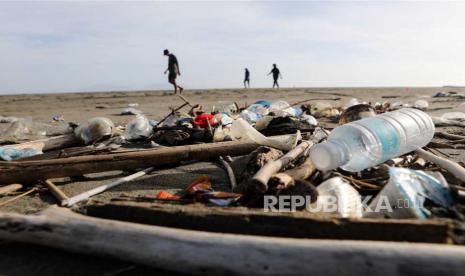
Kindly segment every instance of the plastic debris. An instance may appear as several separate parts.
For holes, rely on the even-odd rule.
[[[364,217],[380,217],[403,218],[417,218],[424,219],[432,215],[426,206],[426,201],[428,200],[439,206],[450,208],[454,202],[447,183],[441,173],[435,172],[434,174],[402,168],[391,167],[389,170],[389,182],[377,196],[373,199],[368,208],[364,213]]]
[[[90,144],[99,141],[103,139],[108,138],[112,135],[114,126],[113,122],[110,119],[102,117],[97,117],[91,119],[85,123],[80,125],[76,128],[74,132],[76,137],[82,141],[86,144]]]
[[[30,148],[20,149],[10,148],[4,147],[0,147],[0,159],[5,161],[9,161],[22,158],[34,156],[40,154],[42,154],[42,151]]]
[[[129,102],[128,107],[138,107],[139,105],[139,103],[130,103]]]
[[[316,202],[311,204],[311,208],[310,211],[315,212],[319,212],[327,214],[336,214],[342,217],[361,218],[363,209],[360,194],[348,183],[340,177],[334,177],[325,181],[316,187],[318,194]]]
[[[271,138],[265,136],[259,132],[248,123],[245,121],[239,118],[232,124],[231,129],[230,135],[236,139],[241,140],[247,140],[255,142],[261,145],[268,146],[285,151],[288,151],[294,148],[299,140],[301,139],[300,131],[293,135],[284,135]]]
[[[429,105],[428,101],[422,99],[418,99],[420,100],[415,101],[414,106],[413,104],[414,107],[419,109],[422,110],[426,110],[429,106]]]
[[[16,121],[20,119],[16,117],[5,117],[0,115],[0,123],[11,123]]]
[[[434,123],[429,115],[417,109],[403,109],[349,123],[338,127],[333,130],[329,136],[327,141],[319,144],[312,147],[310,156],[315,167],[323,171],[335,169],[339,167],[345,170],[356,172],[377,165],[397,156],[404,154],[428,144],[434,136]]]
[[[152,133],[153,126],[149,123],[151,122],[144,116],[142,115],[138,115],[128,123],[125,130],[124,137],[128,140],[134,140],[141,139],[149,137]]]
[[[143,113],[143,112],[139,110],[132,107],[127,107],[129,108],[124,108],[121,112],[120,114],[123,115],[142,115]]]

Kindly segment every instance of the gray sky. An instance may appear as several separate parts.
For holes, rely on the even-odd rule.
[[[182,75],[179,81],[187,88],[225,88],[242,87],[244,66],[250,69],[252,87],[269,87],[272,83],[270,76],[266,76],[275,62],[283,73],[282,86],[292,87],[339,86],[422,86],[465,85],[465,3],[433,2],[174,2],[0,2],[0,94],[14,93],[156,89],[171,89],[163,72],[166,68],[167,59],[161,53],[167,47],[179,58]]]

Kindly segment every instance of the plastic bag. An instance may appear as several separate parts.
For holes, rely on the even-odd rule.
[[[75,136],[86,144],[90,144],[103,139],[112,135],[114,126],[113,122],[109,119],[104,117],[97,117],[89,120],[85,123],[80,125],[76,128],[74,132]]]
[[[153,128],[149,121],[145,116],[141,115],[138,115],[128,123],[125,130],[124,137],[129,140],[133,140],[146,138],[150,136],[151,135],[153,131],[152,130]]]
[[[426,199],[430,200],[438,205],[446,207],[451,207],[454,202],[448,186],[442,174],[435,172],[434,174],[402,168],[391,167],[389,170],[389,182],[373,200],[364,214],[365,217],[383,217],[385,216],[395,218],[418,218],[423,219],[428,217],[432,214],[424,205]]]
[[[28,148],[23,149],[19,149],[4,147],[0,147],[0,159],[2,160],[9,161],[22,158],[33,156],[40,154],[42,154],[42,151],[36,149]]]

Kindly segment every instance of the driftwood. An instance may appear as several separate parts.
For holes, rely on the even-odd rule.
[[[431,117],[435,126],[458,126],[463,127],[465,126],[465,122],[460,121],[456,120],[446,119],[439,117]]]
[[[364,240],[397,241],[438,243],[452,243],[453,239],[451,235],[454,227],[452,220],[444,219],[437,220],[391,219],[365,219],[341,218],[330,216],[319,216],[306,211],[298,212],[265,212],[261,209],[255,209],[239,207],[230,208],[214,207],[208,207],[200,205],[180,205],[129,201],[122,198],[109,203],[88,205],[86,209],[87,215],[103,218],[139,223],[177,228],[226,233],[266,236],[275,236],[293,238]]]
[[[232,168],[226,160],[221,156],[220,155],[219,160],[220,162],[224,168],[226,170],[231,187],[231,190],[233,190],[236,188],[237,184],[236,178],[234,172]]]
[[[181,146],[124,153],[115,153],[103,155],[95,155],[55,159],[51,160],[29,161],[16,161],[0,162],[0,184],[23,183],[29,183],[33,181],[49,179],[68,176],[74,176],[91,173],[115,170],[125,170],[143,168],[151,166],[174,165],[181,161],[200,160],[207,160],[226,155],[234,156],[248,154],[259,146],[252,142],[230,141],[232,142],[226,142]]]
[[[0,187],[0,195],[4,195],[9,193],[14,192],[21,189],[23,186],[20,184],[10,184],[12,185],[3,186],[5,187]]]
[[[273,175],[277,173],[284,168],[291,162],[303,154],[303,152],[312,146],[312,142],[307,141],[303,141],[303,142],[280,158],[280,159],[266,163],[253,177],[251,181],[257,190],[257,191],[264,192],[268,190],[268,182]]]
[[[465,268],[465,248],[459,246],[365,241],[317,240],[265,237],[201,232],[115,221],[81,216],[63,208],[53,207],[39,215],[27,215],[0,213],[0,240],[14,241],[38,244],[86,254],[102,255],[156,267],[166,270],[191,274],[214,275],[260,275],[264,274],[287,275],[398,275],[410,270],[419,275],[462,275]]]
[[[51,192],[61,205],[63,205],[63,201],[68,199],[69,197],[59,188],[50,180],[45,180],[44,183],[45,185]]]
[[[43,151],[43,152],[57,149],[61,149],[78,145],[79,141],[75,138],[74,134],[69,134],[67,135],[57,136],[49,138],[17,144],[4,146],[4,147],[8,148],[23,149],[28,148],[32,148],[36,150]]]
[[[452,134],[444,132],[436,132],[435,135],[436,136],[449,139],[452,140],[465,140],[465,136],[462,135]]]
[[[122,178],[120,178],[107,184],[102,185],[90,190],[72,197],[65,199],[61,201],[61,205],[70,207],[77,203],[88,199],[92,196],[96,195],[114,187],[133,180],[145,175],[150,172],[155,168],[151,167],[138,172]]]
[[[304,162],[304,163],[299,166],[295,168],[284,171],[276,174],[271,177],[268,184],[274,187],[278,187],[281,189],[294,185],[295,180],[304,180],[311,176],[315,170],[315,168],[308,157]]]
[[[457,163],[453,161],[447,159],[433,154],[422,149],[418,149],[415,151],[418,155],[418,156],[428,161],[433,163],[442,168],[446,170],[458,179],[462,181],[463,182],[465,182],[465,168],[464,168]]]
[[[36,191],[37,191],[37,188],[33,187],[35,188],[32,188],[28,191],[14,197],[9,199],[2,202],[0,202],[0,207],[6,205],[23,197]]]

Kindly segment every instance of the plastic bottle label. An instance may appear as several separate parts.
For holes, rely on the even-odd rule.
[[[380,118],[373,117],[366,120],[362,120],[357,123],[366,127],[372,131],[375,135],[381,144],[382,151],[382,155],[380,163],[384,162],[390,159],[395,156],[398,152],[400,145],[400,137],[398,131],[391,124],[384,120]]]

